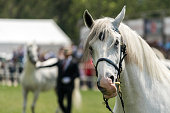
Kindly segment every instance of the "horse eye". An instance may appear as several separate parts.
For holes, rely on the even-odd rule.
[[[105,36],[105,31],[104,33],[100,32],[99,34],[99,38],[102,42],[104,40]]]
[[[116,46],[120,43],[118,42],[120,41],[116,40],[115,45]]]

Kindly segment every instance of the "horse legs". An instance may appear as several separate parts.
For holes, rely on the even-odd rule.
[[[25,113],[26,109],[27,101],[28,90],[27,90],[23,88],[23,113]]]
[[[34,97],[33,102],[31,107],[32,113],[35,113],[35,105],[39,95],[39,91],[35,91],[34,93]]]

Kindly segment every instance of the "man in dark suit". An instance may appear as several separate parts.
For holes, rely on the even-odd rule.
[[[71,113],[72,97],[72,95],[74,87],[74,79],[77,77],[79,77],[79,73],[78,64],[76,60],[70,55],[72,55],[72,51],[71,48],[65,48],[64,50],[64,54],[65,58],[64,60],[60,60],[54,64],[47,66],[41,66],[37,68],[51,67],[54,66],[58,66],[58,76],[57,81],[56,92],[58,96],[58,102],[61,109],[63,113]],[[67,106],[64,106],[64,97],[68,98],[67,99]]]

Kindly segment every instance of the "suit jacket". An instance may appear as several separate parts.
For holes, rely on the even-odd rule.
[[[57,63],[59,71],[57,72],[59,72],[58,74],[57,83],[57,87],[59,88],[61,87],[66,88],[64,87],[74,88],[74,79],[77,77],[79,77],[79,73],[78,62],[74,59],[72,58],[67,67],[65,68],[67,69],[63,69],[63,64],[64,60],[59,60],[58,65]],[[63,82],[63,78],[65,77],[69,77],[70,78],[70,82],[68,84],[64,84]]]

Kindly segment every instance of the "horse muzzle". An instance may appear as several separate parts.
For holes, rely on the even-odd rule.
[[[98,88],[103,94],[106,99],[112,98],[116,96],[117,96],[117,90],[116,86],[112,77],[108,78],[109,77],[102,77],[97,83]]]

